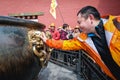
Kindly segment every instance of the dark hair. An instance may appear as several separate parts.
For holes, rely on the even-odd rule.
[[[100,14],[96,8],[91,6],[87,6],[85,7],[84,7],[80,10],[79,11],[77,14],[77,17],[80,13],[86,20],[88,18],[89,14],[91,14],[96,18],[94,19],[100,20]]]
[[[67,24],[63,24],[62,28],[64,29],[70,26]]]
[[[74,28],[74,30],[77,29],[80,31],[80,29],[78,28]]]

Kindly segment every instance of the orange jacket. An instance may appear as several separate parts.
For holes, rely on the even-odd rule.
[[[97,50],[92,41],[90,37],[87,37],[87,35],[82,33],[81,33],[79,37],[77,38],[75,38],[71,40],[50,40],[50,39],[45,42],[49,45],[49,46],[57,49],[68,50],[78,50],[82,49],[86,51],[95,61],[101,68],[103,71],[104,72],[110,77],[114,80],[116,80],[114,76],[112,74],[108,68],[101,59],[100,55],[99,55]],[[113,23],[113,19],[116,17],[112,16],[109,16],[109,19],[105,19],[103,20],[104,22],[105,35],[107,35],[106,37],[108,45],[109,46],[112,57],[116,63],[120,66],[120,47],[119,49],[120,45],[120,32],[115,26]]]

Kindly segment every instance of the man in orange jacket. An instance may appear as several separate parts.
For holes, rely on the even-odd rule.
[[[96,8],[91,6],[85,6],[77,13],[78,19],[77,23],[78,22],[80,30],[82,30],[82,32],[79,37],[69,40],[57,40],[47,39],[45,35],[43,33],[41,37],[46,44],[53,48],[65,50],[78,50],[82,49],[86,51],[87,52],[89,56],[91,56],[100,67],[104,73],[108,75],[112,80],[120,80],[120,75],[119,77],[120,71],[120,37],[120,17],[110,16],[112,15],[110,15],[105,18],[101,18],[100,15],[100,14]]]

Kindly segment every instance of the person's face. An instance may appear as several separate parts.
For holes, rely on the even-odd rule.
[[[79,29],[75,29],[74,31],[75,33],[80,32]]]
[[[66,31],[70,30],[69,29],[69,25],[67,28],[66,26]]]
[[[79,25],[80,30],[85,33],[90,33],[91,31],[92,26],[90,17],[89,16],[86,20],[85,18],[80,15],[82,14],[79,14],[78,17],[78,21],[77,21]]]
[[[55,27],[53,26],[49,28],[51,29],[49,30],[54,31],[55,29]]]

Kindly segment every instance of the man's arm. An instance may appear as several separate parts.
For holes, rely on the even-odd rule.
[[[41,35],[41,37],[46,44],[50,47],[52,48],[64,50],[79,50],[83,48],[82,43],[83,42],[81,42],[76,38],[69,40],[57,40],[51,39],[47,39],[44,33]]]
[[[82,43],[76,38],[69,40],[56,40],[50,39],[46,40],[46,44],[50,47],[58,49],[67,50],[80,50],[82,47]]]

